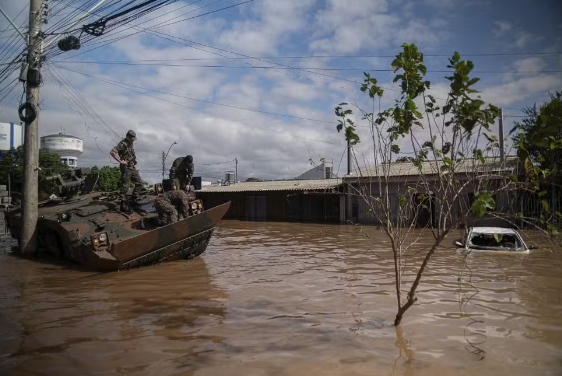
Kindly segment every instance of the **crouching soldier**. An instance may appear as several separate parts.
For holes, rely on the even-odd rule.
[[[176,186],[178,190],[184,190],[190,185],[193,178],[194,172],[194,167],[193,158],[190,154],[185,157],[180,157],[174,160],[171,168],[169,173],[169,177],[172,182],[172,184]]]
[[[165,193],[155,199],[154,206],[158,214],[158,221],[160,226],[171,224],[179,220],[180,217],[188,218],[189,200],[186,192],[179,190],[172,190]]]

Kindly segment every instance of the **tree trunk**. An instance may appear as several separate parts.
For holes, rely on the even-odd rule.
[[[394,323],[395,326],[400,325],[404,314],[415,302],[417,299],[415,295],[418,286],[420,282],[426,267],[430,260],[433,254],[437,248],[447,236],[451,228],[444,230],[442,234],[436,239],[433,245],[426,255],[418,271],[415,279],[408,293],[407,300],[403,306],[399,307]]]

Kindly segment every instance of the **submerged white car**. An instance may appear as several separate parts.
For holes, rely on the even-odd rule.
[[[473,252],[485,252],[508,253],[528,253],[532,249],[538,249],[534,246],[527,246],[520,235],[515,229],[498,227],[471,227],[466,237],[466,241],[456,241],[455,245],[463,250]]]

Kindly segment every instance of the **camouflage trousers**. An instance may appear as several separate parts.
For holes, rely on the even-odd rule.
[[[143,188],[142,184],[142,180],[140,176],[139,171],[134,168],[130,168],[124,165],[120,165],[121,177],[121,193],[122,197],[126,200],[126,196],[128,191],[130,187],[131,182],[134,183],[134,188],[132,194],[133,198],[136,199],[140,197],[142,188]]]
[[[180,217],[187,218],[189,215],[189,198],[187,194],[183,191],[179,190],[171,191],[165,193],[172,204],[176,209],[178,213],[178,221]]]
[[[185,190],[186,187],[189,182],[190,184],[190,181],[186,178],[174,178],[172,182],[176,187],[179,190]]]
[[[178,219],[178,212],[173,204],[168,200],[164,198],[160,197],[155,200],[154,206],[158,214],[158,218],[159,224],[163,225],[167,225],[176,222]]]

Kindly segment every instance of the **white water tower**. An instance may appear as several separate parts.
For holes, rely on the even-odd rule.
[[[83,152],[83,140],[77,137],[60,133],[41,137],[41,148],[57,154],[61,157],[62,162],[72,168],[78,167],[77,161]]]

